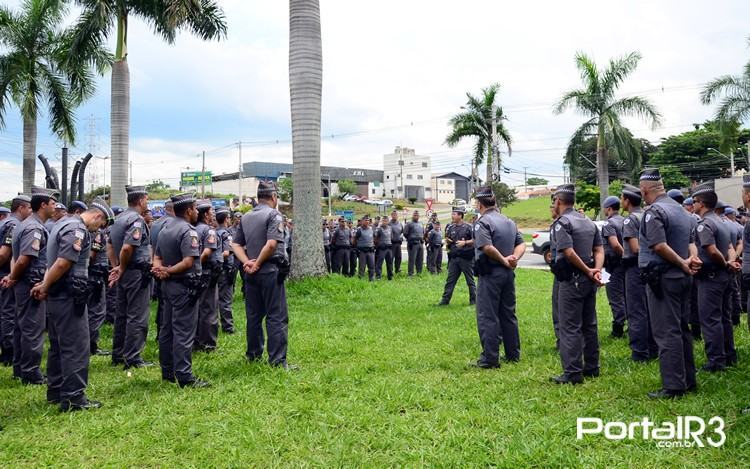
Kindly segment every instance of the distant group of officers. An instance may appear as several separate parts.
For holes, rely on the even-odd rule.
[[[215,210],[209,200],[196,200],[192,194],[178,194],[167,201],[165,216],[155,221],[149,216],[147,191],[141,186],[126,186],[128,209],[114,211],[101,198],[88,205],[76,200],[67,208],[60,203],[60,192],[35,186],[30,195],[19,195],[12,200],[9,212],[0,222],[0,339],[2,365],[12,366],[13,376],[25,385],[47,385],[47,400],[65,411],[97,408],[102,404],[86,396],[90,355],[111,355],[112,364],[127,369],[154,366],[142,357],[149,327],[151,297],[158,299],[156,323],[162,379],[185,387],[204,388],[210,384],[194,375],[192,368],[192,351],[213,351],[217,347],[219,324],[228,335],[234,333],[232,303],[237,273],[241,269],[247,320],[247,360],[260,361],[267,347],[269,365],[293,370],[286,360],[288,315],[284,282],[289,270],[288,234],[289,227],[277,209],[278,193],[273,183],[261,182],[258,189],[256,206],[244,216],[222,208]],[[99,348],[99,331],[107,317],[113,324],[112,352]],[[45,330],[50,340],[45,376],[41,368]]]

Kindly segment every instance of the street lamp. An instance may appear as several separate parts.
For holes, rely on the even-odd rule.
[[[96,159],[102,160],[104,161],[103,166],[103,176],[102,187],[104,191],[103,194],[104,199],[106,200],[107,195],[106,188],[106,161],[110,159],[110,157],[109,156],[105,157],[98,157],[97,155]]]
[[[709,151],[712,151],[726,158],[730,161],[731,169],[731,176],[734,177],[735,173],[734,152],[731,152],[731,156],[728,156],[713,148],[708,148]]]

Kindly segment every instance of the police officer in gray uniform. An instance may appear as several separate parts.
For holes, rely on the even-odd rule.
[[[500,339],[502,335],[506,361],[517,362],[520,358],[520,339],[516,314],[515,276],[514,271],[525,251],[525,243],[514,222],[498,212],[496,205],[496,201],[490,186],[477,189],[476,197],[481,215],[474,228],[474,242],[476,261],[476,271],[479,277],[476,311],[477,325],[482,351],[478,360],[471,365],[481,368],[499,368],[499,354]]]
[[[415,210],[412,217],[412,221],[408,222],[404,228],[403,235],[407,242],[408,264],[408,275],[413,276],[416,268],[416,274],[421,274],[424,262],[424,253],[422,245],[424,234],[424,229],[422,225],[419,221],[419,212]]]
[[[574,210],[575,198],[575,185],[565,184],[558,187],[554,195],[553,205],[558,218],[551,233],[555,240],[556,258],[553,271],[559,280],[558,294],[559,348],[563,371],[562,375],[550,379],[557,384],[577,384],[583,382],[584,377],[599,377],[599,349],[596,312],[596,288],[601,285],[601,270],[604,260],[604,253],[601,236],[595,224],[584,215]]]
[[[322,237],[324,249],[324,254],[327,272],[330,273],[332,272],[331,245],[331,231],[326,220],[322,220]]]
[[[742,270],[742,279],[743,289],[747,291],[750,287],[750,222],[745,222],[743,230]],[[743,204],[746,209],[750,209],[750,175],[743,175],[742,198]],[[748,302],[746,306],[747,311],[750,312],[750,295],[748,295]],[[750,328],[750,317],[748,323]]]
[[[333,233],[333,273],[341,274],[347,276],[349,273],[349,263],[351,244],[351,232],[347,226],[344,219],[340,217],[338,226]]]
[[[48,382],[47,395],[48,403],[59,403],[62,411],[86,410],[101,407],[101,403],[88,399],[85,393],[88,383],[90,348],[89,323],[87,313],[88,277],[91,243],[91,234],[114,220],[114,214],[102,199],[95,199],[88,210],[66,218],[57,223],[49,236],[46,256],[47,270],[43,281],[32,289],[32,296],[39,301],[46,300],[47,304],[50,347],[47,359]]]
[[[727,225],[731,235],[732,244],[735,252],[738,256],[742,252],[743,246],[743,227],[735,221],[735,209],[726,203],[721,216],[722,222]],[[741,292],[739,286],[740,282],[738,278],[739,272],[731,272],[729,283],[729,298],[731,320],[734,326],[739,325],[740,321],[740,316],[742,308],[741,303]]]
[[[404,229],[403,225],[398,218],[398,211],[392,210],[390,221],[388,222],[391,229],[391,243],[392,255],[394,266],[394,273],[396,274],[400,273],[400,269],[402,260],[402,251],[403,233]]]
[[[427,235],[427,249],[428,253],[427,258],[427,264],[429,272],[433,274],[438,274],[442,272],[442,249],[443,241],[440,221],[436,220],[432,222],[432,228]]]
[[[622,231],[624,219],[620,214],[620,199],[615,196],[608,196],[603,203],[603,209],[607,219],[602,226],[601,233],[604,245],[605,261],[604,266],[610,274],[610,278],[606,286],[606,291],[613,317],[611,337],[620,338],[624,336],[624,325],[626,321],[625,270],[621,260],[624,254]]]
[[[31,297],[31,288],[42,280],[46,269],[46,253],[48,234],[43,224],[48,221],[54,212],[59,192],[39,187],[32,187],[31,202],[32,214],[15,228],[12,239],[12,249],[14,262],[10,273],[3,280],[3,288],[14,288],[15,308],[13,375],[25,384],[41,385],[46,383],[46,378],[42,375],[40,367],[43,353],[46,312],[45,304]]]
[[[115,254],[117,265],[110,274],[109,285],[117,287],[117,304],[113,335],[112,364],[125,364],[125,369],[152,366],[152,362],[145,361],[141,356],[147,337],[150,309],[150,289],[152,262],[152,254],[150,242],[150,231],[142,215],[148,207],[148,194],[144,186],[126,186],[128,209],[118,216],[110,229],[110,242]]]
[[[383,217],[381,220],[380,226],[376,228],[375,233],[376,250],[375,269],[376,277],[379,281],[382,277],[382,271],[383,263],[386,263],[387,275],[387,279],[392,281],[393,275],[392,237],[391,226],[387,217]]]
[[[177,382],[180,387],[204,388],[210,386],[208,382],[197,378],[192,371],[192,352],[197,324],[197,307],[201,283],[200,240],[193,224],[197,222],[198,214],[193,194],[180,194],[172,197],[175,219],[160,233],[155,254],[153,271],[154,275],[162,281],[162,294],[165,302],[159,338],[159,358],[163,381]]]
[[[45,221],[44,226],[48,233],[49,233],[57,222],[67,216],[67,208],[63,203],[57,202],[52,216]]]
[[[282,224],[282,215],[277,211],[278,199],[277,189],[272,182],[260,182],[258,186],[258,205],[250,212],[244,215],[233,242],[234,253],[240,261],[247,276],[246,306],[247,324],[247,347],[246,356],[249,361],[256,361],[262,358],[264,347],[262,323],[265,317],[267,335],[268,361],[270,365],[288,369],[296,367],[287,364],[288,322],[288,312],[284,282],[289,270],[288,260],[283,242],[284,236],[284,228]]]
[[[164,211],[165,211],[164,215],[153,223],[150,233],[151,240],[152,252],[155,253],[159,235],[161,231],[168,227],[171,222],[175,220],[173,204],[171,200],[170,200],[165,203]],[[164,302],[163,296],[161,293],[161,280],[155,277],[155,294],[157,301],[157,307],[155,323],[156,324],[157,342],[158,342],[159,331],[161,323],[161,318],[163,314]]]
[[[10,272],[13,253],[12,248],[12,241],[14,230],[32,213],[30,196],[20,194],[12,199],[10,212],[9,216],[0,221],[0,279],[5,278]],[[0,288],[0,363],[6,366],[11,366],[13,361],[13,334],[15,323],[15,297],[13,288]]]
[[[224,207],[216,211],[217,235],[222,248],[216,250],[221,252],[221,268],[217,286],[218,294],[218,305],[221,327],[224,333],[231,334],[235,333],[232,310],[232,302],[234,294],[234,283],[236,276],[236,269],[235,260],[231,245],[233,236],[229,230],[228,225],[231,219],[231,214],[229,210]]]
[[[360,279],[364,277],[365,267],[367,268],[369,282],[373,280],[375,275],[375,260],[374,235],[372,227],[370,225],[370,218],[366,215],[362,220],[362,225],[355,232],[353,238],[353,244],[359,252],[358,259],[359,269],[358,274]]]
[[[221,273],[221,264],[223,260],[219,238],[215,229],[210,225],[213,221],[213,210],[210,200],[199,200],[197,204],[198,212],[198,223],[196,227],[201,245],[201,257],[203,281],[203,287],[198,306],[198,324],[194,349],[211,352],[216,349],[218,338],[219,318],[218,320],[217,290],[218,280]]]
[[[631,351],[631,359],[636,362],[645,362],[658,357],[658,350],[651,331],[645,285],[641,277],[638,265],[639,241],[639,234],[643,213],[641,206],[642,196],[639,188],[626,184],[623,188],[621,196],[621,203],[624,210],[628,212],[628,216],[623,222],[623,228],[622,232],[624,253],[623,260],[626,282],[626,303],[628,327],[629,344]]]
[[[107,252],[108,234],[107,229],[100,228],[92,234],[91,247],[91,254],[88,272],[89,293],[87,305],[87,310],[89,323],[90,355],[110,356],[111,352],[99,348],[100,329],[104,322],[106,313],[106,302],[105,304],[107,278],[109,273]]]
[[[472,225],[464,222],[465,208],[456,206],[452,210],[452,223],[447,226],[445,231],[446,245],[448,252],[448,271],[446,283],[442,297],[438,305],[446,305],[450,303],[455,286],[459,278],[463,273],[469,292],[469,305],[474,305],[476,301],[476,287],[473,274],[474,246]]]
[[[737,358],[734,342],[731,314],[730,275],[730,267],[735,265],[735,253],[732,243],[730,229],[714,211],[717,203],[717,196],[712,186],[704,184],[694,189],[693,196],[695,211],[702,217],[696,228],[696,242],[702,266],[699,272],[695,275],[698,291],[699,312],[707,359],[707,363],[702,367],[702,371],[713,372],[723,371],[728,366],[735,365]]]
[[[560,342],[559,327],[558,302],[559,296],[559,285],[560,283],[555,275],[553,275],[553,281],[551,297],[551,311],[554,334],[555,334],[555,349],[559,352],[559,340]],[[550,236],[550,256],[551,261],[550,266],[552,267],[557,256],[557,250],[552,233],[558,217],[556,214],[554,206],[554,194],[551,195],[552,202],[550,206],[551,216],[553,221],[549,228]]]
[[[639,233],[639,266],[647,286],[647,300],[653,334],[658,346],[662,389],[649,393],[650,398],[674,398],[697,388],[693,355],[692,336],[688,327],[690,290],[693,275],[701,267],[694,242],[691,216],[676,202],[667,196],[658,169],[645,169],[640,176],[640,189],[646,203],[650,206],[645,210]]]

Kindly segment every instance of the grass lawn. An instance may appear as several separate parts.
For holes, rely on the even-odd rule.
[[[39,466],[181,466],[204,467],[249,466],[502,466],[741,467],[750,459],[750,415],[742,411],[750,406],[750,338],[745,325],[736,332],[740,366],[720,375],[699,374],[700,393],[672,402],[652,402],[644,394],[659,387],[658,363],[632,364],[626,340],[609,339],[609,311],[601,291],[599,301],[602,376],[577,387],[551,385],[546,379],[561,370],[550,319],[550,273],[525,269],[518,272],[518,312],[522,342],[522,361],[496,370],[474,370],[465,365],[480,353],[473,308],[469,308],[466,287],[459,283],[451,306],[440,309],[430,306],[439,300],[445,275],[374,283],[336,277],[289,284],[290,328],[289,360],[302,368],[295,373],[244,362],[244,333],[221,337],[217,353],[196,355],[194,361],[197,375],[214,383],[209,390],[183,390],[161,381],[158,368],[134,370],[131,378],[103,357],[92,358],[89,394],[106,405],[97,411],[63,414],[45,402],[44,387],[24,387],[10,378],[10,368],[0,368],[0,467]],[[725,418],[727,439],[723,448],[658,449],[653,441],[608,441],[599,436],[576,441],[576,417],[592,417],[629,422],[648,417],[658,423],[687,415]],[[145,359],[157,360],[152,330]],[[240,301],[234,303],[239,331],[245,327]],[[699,366],[705,360],[701,344],[695,346]],[[105,328],[103,344],[110,342],[111,328]]]
[[[541,197],[519,201],[507,207],[503,208],[502,213],[515,221],[520,228],[548,228],[551,222],[550,211],[550,201],[549,197]]]

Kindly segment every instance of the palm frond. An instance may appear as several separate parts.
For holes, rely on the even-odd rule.
[[[601,85],[602,97],[610,99],[613,97],[615,92],[624,79],[634,71],[642,57],[639,52],[635,51],[616,59],[611,59],[607,68],[604,72],[601,81]]]
[[[732,94],[737,95],[746,94],[750,94],[750,80],[746,79],[743,77],[737,77],[729,75],[724,75],[713,80],[707,84],[701,93],[701,99],[702,103],[707,105],[715,102],[721,94]]]
[[[612,112],[619,116],[631,116],[638,117],[649,122],[652,129],[658,127],[661,123],[662,116],[656,109],[654,105],[645,98],[638,96],[623,98],[616,101],[605,109],[605,113]]]
[[[554,114],[562,114],[569,108],[574,107],[578,110],[591,116],[596,115],[596,108],[590,101],[591,97],[587,91],[582,89],[577,89],[565,93],[558,103],[554,104],[553,111]]]
[[[746,94],[742,95],[730,95],[725,97],[720,104],[716,114],[717,121],[732,121],[734,120],[742,122],[750,119],[750,94]]]
[[[50,124],[51,130],[58,135],[58,137],[74,145],[76,136],[75,123],[75,119],[73,109],[75,107],[67,88],[64,75],[57,73],[45,64],[39,64],[38,70],[39,70],[40,79],[44,82],[44,90],[47,95],[47,103],[49,112]]]
[[[600,73],[592,59],[584,53],[579,51],[575,55],[575,63],[580,73],[581,79],[584,84],[585,89],[592,95],[600,95]]]

